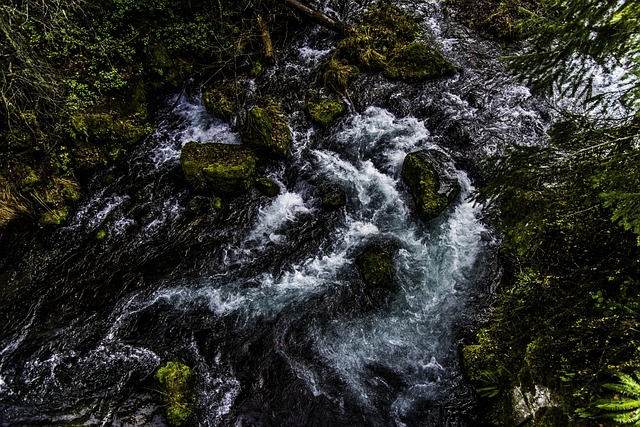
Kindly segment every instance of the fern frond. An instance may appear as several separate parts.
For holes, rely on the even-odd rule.
[[[640,399],[622,398],[616,399],[610,399],[604,400],[597,404],[596,405],[598,408],[610,411],[623,411],[636,409],[640,408]]]
[[[611,383],[603,384],[603,387],[616,392],[623,394],[623,395],[640,399],[640,383],[630,375],[620,373],[617,375],[620,380],[620,383]],[[638,374],[636,371],[636,377]]]

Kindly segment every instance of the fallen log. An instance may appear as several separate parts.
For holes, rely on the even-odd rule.
[[[341,34],[348,34],[353,29],[348,25],[320,11],[314,9],[296,0],[278,0],[289,8],[306,16],[313,21],[326,28]]]
[[[257,19],[261,32],[262,39],[264,52],[264,57],[266,61],[270,64],[275,63],[275,59],[274,50],[269,30],[266,23],[260,14]]]

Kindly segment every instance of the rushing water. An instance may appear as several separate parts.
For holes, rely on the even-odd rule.
[[[534,142],[542,132],[543,122],[531,96],[502,71],[497,48],[447,20],[438,2],[425,2],[414,8],[427,30],[463,71],[456,77],[418,85],[392,84],[377,76],[364,76],[353,89],[349,114],[329,129],[314,129],[300,113],[304,89],[336,40],[328,33],[316,29],[283,55],[282,63],[265,78],[283,93],[294,137],[291,161],[268,166],[263,172],[280,185],[281,193],[272,200],[254,191],[229,203],[222,211],[214,211],[208,198],[191,192],[179,176],[179,152],[185,142],[216,140],[232,144],[241,142],[230,126],[209,116],[197,98],[173,97],[157,116],[157,130],[132,154],[127,166],[108,171],[92,183],[91,193],[66,226],[6,251],[1,276],[4,295],[0,341],[0,425],[163,425],[162,407],[151,376],[163,360],[179,359],[193,366],[198,375],[194,425],[421,426],[475,426],[476,403],[462,376],[456,348],[463,333],[481,319],[482,302],[497,274],[493,238],[482,221],[482,210],[470,200],[475,158],[499,149],[505,141]],[[445,162],[441,167],[461,184],[462,192],[441,216],[425,225],[417,220],[410,197],[399,176],[405,154],[426,147],[441,152]],[[372,241],[393,248],[395,291],[367,291],[354,266],[355,257]],[[317,185],[326,182],[337,184],[347,192],[347,205],[336,212],[323,210]],[[99,230],[107,234],[103,240],[96,239]]]

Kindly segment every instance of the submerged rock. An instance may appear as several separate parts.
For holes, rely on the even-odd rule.
[[[320,188],[322,204],[326,209],[333,210],[338,209],[346,204],[346,194],[344,190],[336,184],[329,183],[321,186]]]
[[[409,188],[416,205],[416,209],[419,217],[422,221],[426,222],[440,215],[447,206],[460,192],[460,186],[456,180],[447,177],[442,173],[436,170],[437,165],[442,163],[441,154],[433,150],[423,150],[417,152],[409,153],[405,158],[402,170],[402,178]]]
[[[189,142],[182,149],[180,160],[186,180],[196,188],[208,190],[214,193],[224,195],[235,195],[240,194],[248,190],[254,182],[256,166],[256,156],[252,150],[244,146],[216,143],[205,143]]]
[[[280,189],[278,185],[273,181],[265,177],[258,177],[255,182],[255,187],[263,194],[269,197],[275,197],[280,193]]]
[[[248,111],[247,122],[241,133],[241,137],[246,144],[252,146],[258,151],[269,156],[280,158],[285,158],[287,154],[292,141],[291,131],[278,103],[272,99],[266,99],[260,104],[255,106]]]
[[[356,257],[356,264],[366,285],[372,288],[384,288],[388,289],[393,287],[392,257],[390,252],[383,247],[377,244],[373,244],[366,247],[362,253]]]

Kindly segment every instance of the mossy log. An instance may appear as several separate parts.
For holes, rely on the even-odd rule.
[[[203,189],[221,195],[237,195],[245,192],[254,184],[257,159],[253,151],[245,146],[216,143],[205,143],[189,142],[182,149],[180,160],[186,181],[196,188]]]

